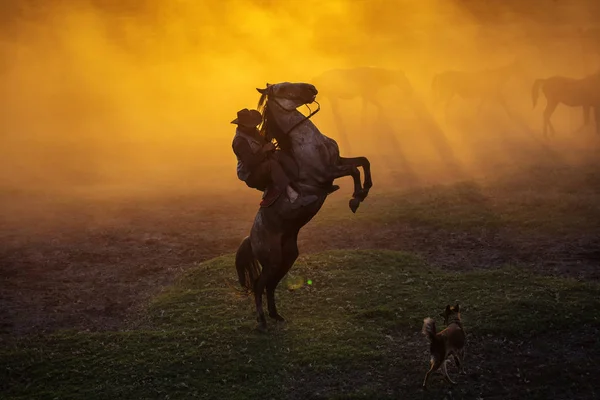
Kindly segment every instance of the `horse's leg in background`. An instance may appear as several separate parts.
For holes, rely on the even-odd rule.
[[[274,294],[277,286],[281,280],[289,271],[298,257],[299,253],[297,245],[297,239],[298,231],[293,234],[291,235],[285,235],[282,239],[282,248],[281,267],[277,270],[275,272],[270,281],[268,282],[266,287],[269,316],[279,322],[286,321],[277,311]]]
[[[347,165],[361,167],[363,168],[364,174],[363,192],[362,201],[366,198],[370,189],[373,186],[371,174],[370,164],[369,160],[365,157],[354,157],[350,158],[344,157],[339,158],[341,165]]]
[[[557,108],[558,102],[552,99],[548,99],[546,107],[543,114],[543,120],[544,124],[543,133],[545,138],[549,137],[548,136],[548,131],[549,129],[553,137],[555,134],[555,130],[552,124],[550,119],[552,115]]]
[[[515,121],[517,120],[508,106],[508,105],[502,94],[498,94],[496,97],[496,100],[500,105],[504,111],[511,120]]]
[[[351,147],[345,132],[346,132],[342,117],[341,116],[339,108],[339,100],[333,97],[329,98],[334,119],[338,132],[339,136],[344,147],[344,151],[350,151]]]
[[[267,324],[263,309],[262,296],[266,288],[268,283],[272,281],[281,265],[281,234],[270,234],[267,239],[268,243],[265,244],[262,250],[257,252],[257,258],[263,267],[261,273],[254,285],[254,291],[257,315],[258,327],[258,331],[265,332],[267,328]]]
[[[590,121],[590,111],[591,107],[589,106],[585,106],[584,104],[583,109],[583,123],[581,127],[577,129],[574,133],[577,134],[583,131],[588,125]]]

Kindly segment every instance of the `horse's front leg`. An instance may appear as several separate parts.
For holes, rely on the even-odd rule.
[[[365,157],[352,157],[354,158],[339,157],[340,164],[345,165],[349,165],[353,166],[362,167],[365,175],[364,179],[363,188],[363,192],[361,200],[364,200],[367,196],[370,189],[373,185],[369,160]]]
[[[544,137],[547,138],[548,136],[548,131],[550,131],[550,135],[554,136],[556,132],[550,120],[552,115],[558,106],[558,102],[554,101],[548,101],[543,115],[544,121]]]
[[[339,164],[334,170],[331,178],[335,179],[347,176],[352,176],[354,183],[354,192],[352,198],[349,202],[349,206],[352,212],[355,213],[365,196],[364,191],[361,185],[360,176],[360,172],[356,165],[347,165]]]

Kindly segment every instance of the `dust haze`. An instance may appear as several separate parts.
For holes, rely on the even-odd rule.
[[[259,98],[255,88],[282,81],[310,81],[326,71],[367,66],[403,71],[415,94],[411,96],[395,87],[384,88],[377,94],[383,113],[370,105],[363,109],[360,97],[339,101],[340,126],[323,89],[322,110],[312,118],[323,133],[337,140],[344,155],[370,157],[376,185],[380,188],[448,182],[493,173],[504,167],[517,168],[543,163],[578,163],[591,159],[599,143],[592,127],[574,135],[583,120],[581,109],[560,106],[552,120],[559,134],[545,142],[541,134],[544,99],[533,110],[531,102],[531,85],[536,78],[561,75],[578,78],[600,69],[600,62],[594,24],[600,15],[600,8],[595,1],[461,1],[457,0],[389,1],[204,1],[28,1],[2,2],[0,95],[0,188],[5,193],[57,193],[75,199],[96,195],[141,196],[191,190],[206,194],[235,193],[257,199],[260,195],[237,180],[231,142],[235,127],[230,122],[239,108],[254,108]],[[502,87],[510,115],[491,101],[478,109],[479,101],[453,97],[446,120],[442,107],[436,106],[431,91],[433,75],[447,70],[470,71],[499,68],[518,59],[523,68]]]

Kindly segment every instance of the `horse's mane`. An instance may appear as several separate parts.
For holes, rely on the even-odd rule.
[[[282,150],[291,151],[291,144],[289,138],[285,134],[282,128],[278,125],[268,104],[268,93],[265,91],[261,96],[259,100],[257,109],[261,112],[262,118],[262,124],[260,128],[260,134],[268,140],[270,141],[274,139]]]

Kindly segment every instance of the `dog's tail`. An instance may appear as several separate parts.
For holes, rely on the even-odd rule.
[[[437,332],[436,329],[435,321],[431,318],[427,317],[424,321],[422,329],[422,333],[432,342],[435,340]]]

